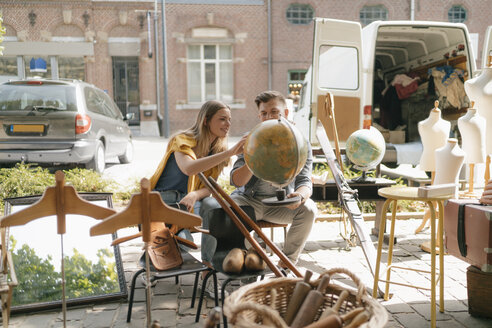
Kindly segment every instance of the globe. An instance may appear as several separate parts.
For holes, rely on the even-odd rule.
[[[354,164],[356,168],[366,171],[375,167],[381,162],[385,152],[385,140],[381,133],[373,127],[369,129],[362,129],[356,131],[350,135],[346,142],[346,154],[350,161]]]
[[[308,152],[308,146],[306,141],[298,129],[282,117],[278,120],[268,120],[259,124],[252,129],[244,145],[244,158],[247,166],[255,176],[269,182],[278,187],[282,187],[290,183],[301,170],[306,163]]]

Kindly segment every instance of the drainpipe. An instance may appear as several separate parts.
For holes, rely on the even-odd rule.
[[[267,26],[268,32],[267,30],[268,36],[268,46],[267,44],[268,50],[268,90],[272,90],[272,41],[271,20],[271,0],[268,0],[267,9]]]
[[[413,21],[415,20],[415,0],[410,0],[410,20]]]
[[[162,121],[163,118],[161,114],[160,97],[160,85],[159,62],[159,58],[158,35],[158,15],[157,0],[155,0],[154,5],[154,33],[155,55],[155,69],[156,91],[156,98],[157,114],[158,120]]]
[[[161,13],[162,19],[161,23],[162,33],[162,41],[163,55],[162,53],[163,61],[163,70],[164,104],[164,113],[162,123],[162,130],[165,138],[169,138],[169,117],[168,94],[168,78],[167,63],[166,42],[165,19],[165,0],[161,0]]]

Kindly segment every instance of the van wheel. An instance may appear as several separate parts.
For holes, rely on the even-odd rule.
[[[124,154],[120,156],[118,156],[119,162],[122,164],[127,164],[131,162],[133,158],[133,144],[131,140],[129,140],[126,146],[126,148]]]
[[[86,169],[91,169],[99,173],[103,173],[103,172],[105,168],[105,149],[103,143],[99,140],[96,145],[96,149],[95,154],[91,161],[89,161],[86,165]]]

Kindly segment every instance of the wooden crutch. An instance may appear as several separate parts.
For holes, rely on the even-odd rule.
[[[268,257],[264,250],[250,234],[245,226],[234,212],[235,210],[246,223],[249,226],[255,231],[258,235],[271,249],[290,270],[298,277],[303,277],[300,272],[288,258],[271,240],[267,238],[258,226],[234,201],[216,182],[212,177],[207,178],[201,173],[198,174],[199,178],[212,193],[214,197],[219,203],[253,247],[276,275],[278,277],[284,276]],[[230,207],[234,210],[233,212]]]

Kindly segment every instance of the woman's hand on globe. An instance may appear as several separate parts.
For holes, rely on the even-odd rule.
[[[244,145],[248,136],[248,134],[241,137],[241,138],[231,149],[230,147],[231,154],[232,152],[231,156],[236,155],[243,153],[244,147]]]

